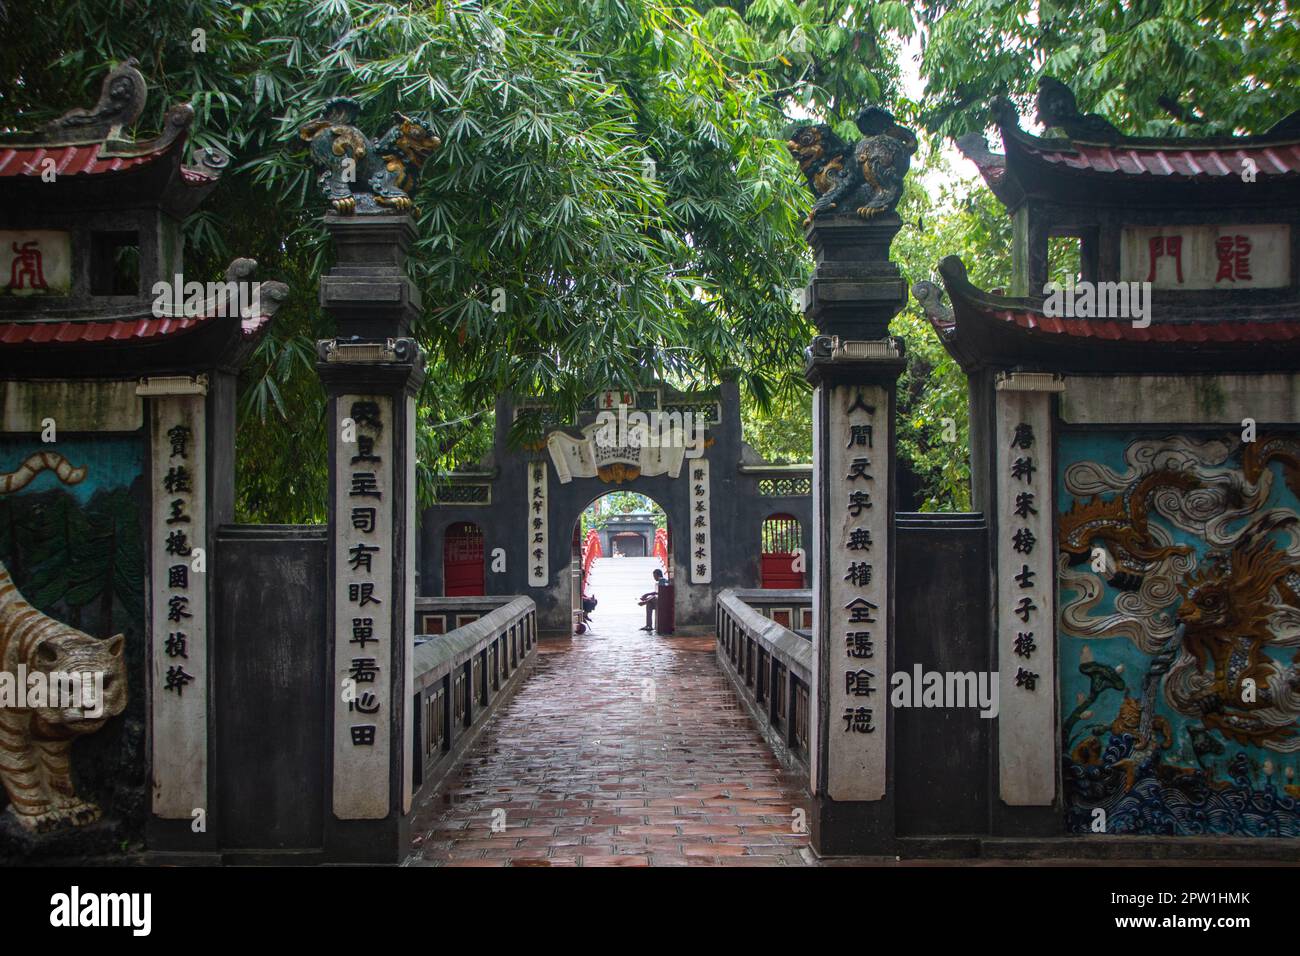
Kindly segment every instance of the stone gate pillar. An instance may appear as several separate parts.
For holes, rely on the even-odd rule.
[[[996,656],[999,679],[998,758],[998,794],[1006,808],[998,811],[1000,827],[1023,833],[1036,825],[1040,828],[1060,826],[1055,804],[1057,796],[1058,756],[1055,644],[1055,587],[1053,511],[1055,473],[1052,398],[1065,389],[1059,376],[1044,372],[1015,371],[999,373],[995,383],[995,446],[992,454],[995,522],[992,549],[996,559]]]
[[[338,338],[318,342],[318,371],[327,391],[329,432],[330,628],[327,644],[331,667],[326,855],[334,860],[394,862],[402,857],[408,844],[407,821],[412,795],[413,711],[412,639],[415,592],[415,395],[424,377],[424,360],[416,343],[405,334],[419,306],[419,293],[404,273],[404,262],[414,230],[410,217],[398,215],[343,216],[330,213],[324,219],[335,240],[338,262],[321,281],[321,304],[338,322]]]
[[[888,323],[907,301],[907,285],[888,258],[889,245],[902,223],[892,212],[867,221],[854,216],[816,219],[806,232],[816,254],[817,268],[805,294],[807,315],[821,332],[809,349],[806,375],[814,387],[814,550],[813,561],[814,653],[812,675],[815,706],[810,723],[811,831],[814,850],[823,855],[892,853],[894,844],[893,725],[889,712],[889,676],[893,667],[895,495],[895,450],[894,425],[896,381],[903,367],[901,342],[887,336]]]

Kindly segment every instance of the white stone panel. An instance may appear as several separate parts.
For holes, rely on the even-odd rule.
[[[1209,225],[1132,226],[1124,229],[1121,238],[1121,279],[1125,281],[1151,281],[1154,289],[1183,290],[1275,288],[1290,285],[1291,249],[1290,225],[1282,224],[1227,224]]]
[[[1071,424],[1174,424],[1199,423],[1238,426],[1248,417],[1258,423],[1292,423],[1300,421],[1300,375],[1281,373],[1196,376],[1160,375],[1067,376],[1061,402],[1061,420]]]
[[[152,749],[152,807],[154,815],[167,819],[192,819],[195,810],[207,810],[208,733],[207,723],[210,682],[207,664],[207,568],[211,560],[206,533],[206,424],[204,395],[173,395],[151,397],[151,458],[150,481],[151,518],[150,631]],[[195,548],[203,550],[203,571],[197,570]]]
[[[389,814],[391,729],[393,721],[392,685],[405,686],[393,673],[393,640],[410,638],[393,633],[393,604],[398,598],[393,577],[394,525],[393,401],[387,396],[352,394],[337,398],[335,433],[343,437],[345,420],[353,420],[356,442],[338,441],[335,486],[334,558],[336,578],[334,592],[335,644],[333,813],[340,819],[382,819]],[[409,704],[409,692],[401,706]]]
[[[527,543],[528,577],[530,587],[547,587],[549,580],[549,536],[547,467],[545,461],[537,460],[528,463],[528,474],[525,531]]]
[[[71,233],[47,230],[0,230],[0,295],[27,296],[67,296],[71,291],[72,268]]]
[[[890,430],[889,393],[881,386],[847,385],[826,389],[827,434],[826,471],[814,470],[828,485],[828,513],[815,532],[827,534],[826,599],[816,601],[819,645],[827,649],[827,660],[816,660],[816,669],[826,668],[828,719],[826,749],[827,796],[837,801],[875,801],[885,797],[888,715],[889,473]]]
[[[997,557],[997,586],[996,645],[999,676],[999,789],[1002,800],[1010,806],[1046,806],[1055,800],[1057,772],[1056,741],[1055,588],[1053,582],[1053,465],[1051,444],[1050,391],[1017,391],[1013,382],[1003,382],[996,392],[996,477],[998,519],[992,530]]]
[[[692,584],[709,584],[712,579],[711,540],[711,507],[709,462],[703,457],[689,462],[687,478],[690,483],[689,546],[690,580]]]

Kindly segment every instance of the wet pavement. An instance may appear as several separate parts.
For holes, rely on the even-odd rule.
[[[636,597],[652,588],[653,558],[605,558],[593,565],[590,589],[599,600],[589,632],[571,639],[541,641],[536,666],[512,699],[494,715],[458,769],[415,813],[410,865],[485,866],[640,866],[693,865],[802,866],[814,863],[802,823],[804,806],[800,781],[782,769],[749,718],[716,661],[713,636],[659,636],[639,631],[645,619]]]

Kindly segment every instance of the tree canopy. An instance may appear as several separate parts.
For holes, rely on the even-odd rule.
[[[794,305],[811,265],[800,222],[808,201],[780,134],[790,119],[822,118],[852,137],[852,116],[865,102],[882,102],[929,137],[926,166],[942,162],[942,138],[985,126],[987,101],[1004,93],[1025,102],[1040,74],[1058,74],[1076,87],[1081,107],[1105,114],[1128,133],[1261,131],[1295,105],[1298,38],[1284,1],[1254,0],[1246,4],[1092,0],[1070,5],[1014,0],[823,2],[751,0],[681,4],[647,0],[253,0],[73,0],[48,9],[24,0],[0,13],[0,127],[31,128],[73,106],[89,104],[110,64],[134,55],[152,88],[141,132],[156,130],[168,105],[187,100],[196,108],[194,139],[234,157],[219,190],[187,223],[187,270],[194,279],[216,279],[234,256],[251,256],[292,290],[241,379],[237,505],[244,520],[318,521],[325,512],[324,395],[313,369],[314,341],[333,331],[316,304],[316,284],[330,259],[313,172],[294,131],[334,95],[361,99],[364,129],[378,136],[395,110],[429,115],[444,145],[429,161],[416,195],[419,235],[410,266],[427,308],[415,332],[429,354],[430,372],[420,397],[420,478],[426,495],[436,471],[478,458],[489,447],[493,400],[502,392],[534,396],[568,409],[597,386],[629,387],[656,377],[687,387],[739,376],[746,399],[747,431],[766,455],[804,458],[799,425],[808,406],[800,356],[813,332]],[[964,454],[952,454],[949,418],[964,448],[965,383],[913,306],[896,322],[913,355],[900,404],[902,453],[922,477],[931,506],[963,506]],[[1008,256],[1001,209],[983,187],[931,194],[912,177],[896,254],[910,280],[927,278],[943,254],[963,253],[976,277],[995,272]],[[905,96],[902,42],[920,43],[923,98]]]

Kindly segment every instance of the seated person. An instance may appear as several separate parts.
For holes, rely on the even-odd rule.
[[[598,603],[597,599],[591,595],[584,595],[581,600],[582,612],[582,620],[586,623],[591,623],[590,613],[594,610]]]
[[[664,580],[664,572],[660,569],[656,568],[653,573],[656,586],[656,590],[643,594],[637,603],[646,608],[646,625],[640,629],[649,632],[654,630],[653,616],[657,608],[657,588],[660,582]]]

